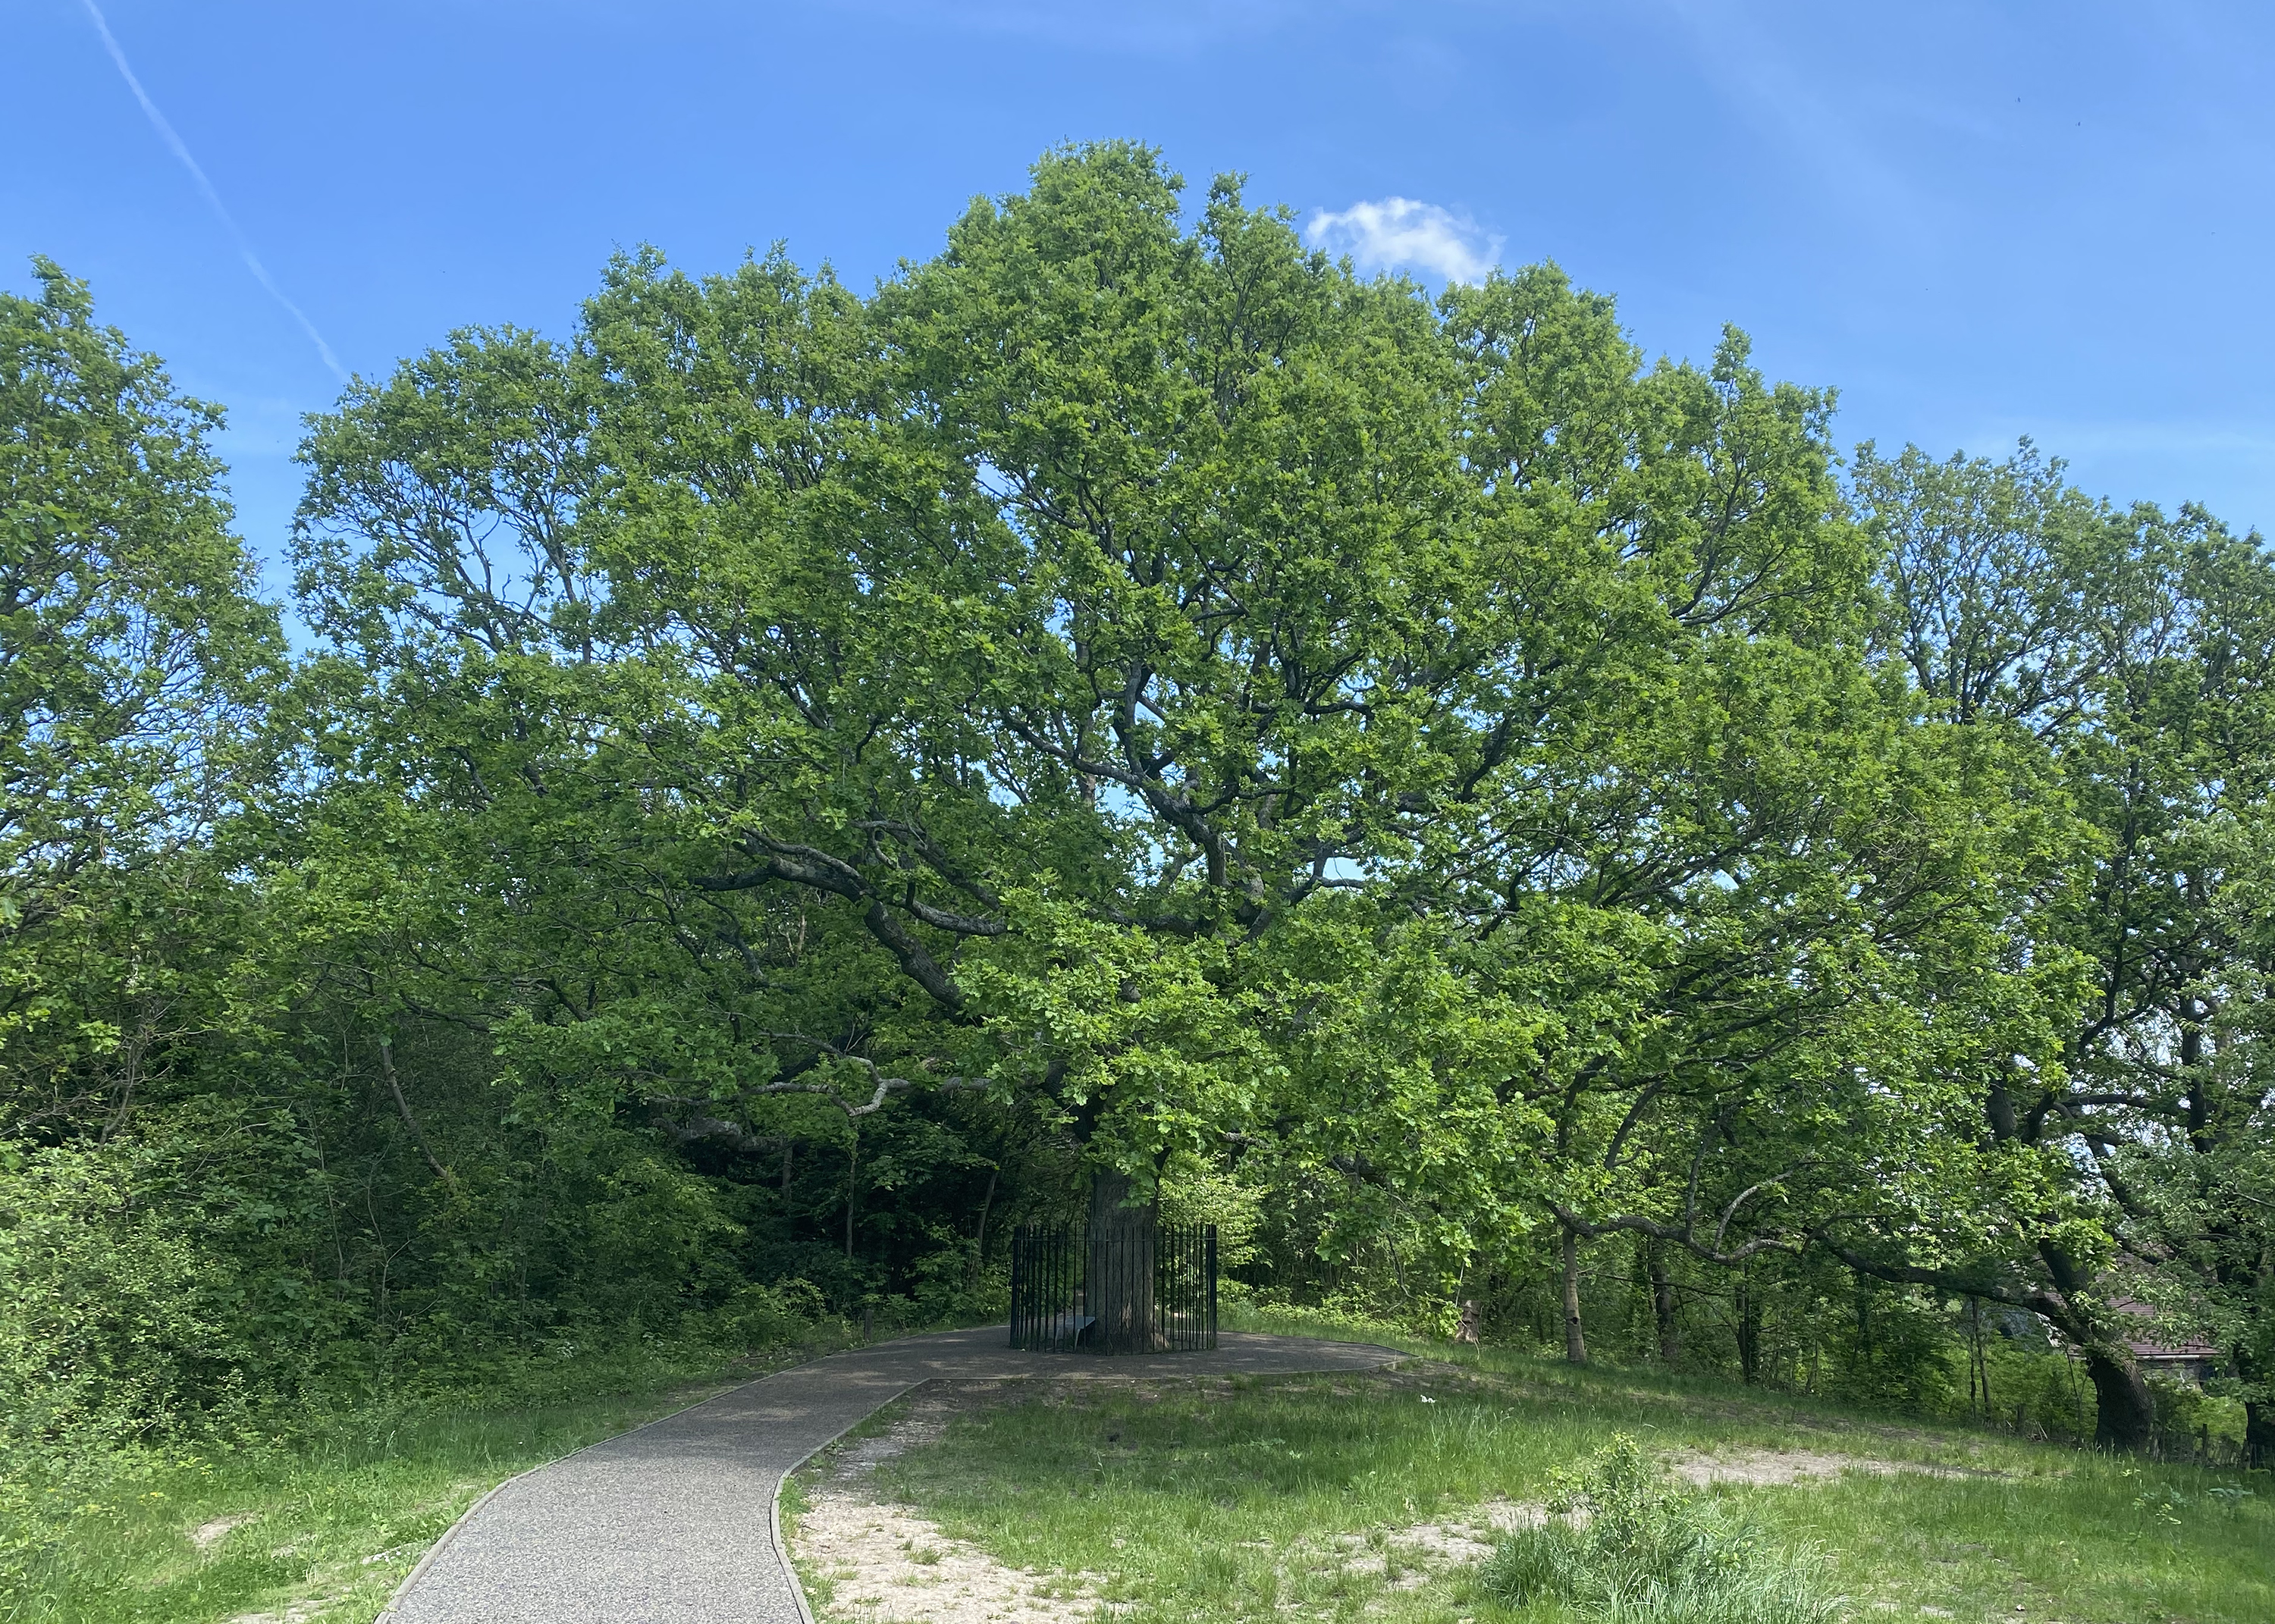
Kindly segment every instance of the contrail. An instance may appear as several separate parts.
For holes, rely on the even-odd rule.
[[[94,0],[81,0],[110,55],[154,127],[194,180],[201,194],[229,232],[243,261],[258,282],[293,318],[315,347],[327,367],[344,383],[349,376],[321,335],[306,314],[277,285],[225,206],[210,180],[141,84]]]

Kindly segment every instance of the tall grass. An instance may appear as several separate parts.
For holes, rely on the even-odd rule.
[[[1485,1590],[1514,1607],[1553,1598],[1599,1624],[1833,1624],[1845,1603],[1823,1582],[1823,1560],[1811,1551],[1773,1548],[1749,1522],[1699,1495],[1673,1492],[1631,1434],[1621,1433],[1574,1469],[1558,1475],[1552,1507],[1564,1520],[1519,1529],[1505,1537],[1480,1572]]]

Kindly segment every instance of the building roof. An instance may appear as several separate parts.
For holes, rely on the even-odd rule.
[[[2157,1311],[2151,1305],[2122,1296],[2110,1303],[2112,1310],[2141,1322],[2141,1334],[2125,1337],[2126,1346],[2142,1363],[2196,1362],[2222,1359],[2224,1351],[2213,1343],[2191,1337],[2176,1342],[2159,1340],[2151,1335],[2151,1325]]]

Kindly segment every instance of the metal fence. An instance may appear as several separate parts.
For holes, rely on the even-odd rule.
[[[1213,1349],[1217,1343],[1217,1265],[1215,1226],[1158,1224],[1149,1219],[1098,1226],[1024,1227],[1012,1239],[1010,1347],[1037,1350],[1135,1353]]]

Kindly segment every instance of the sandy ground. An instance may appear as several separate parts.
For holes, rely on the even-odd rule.
[[[1744,1450],[1711,1455],[1692,1452],[1679,1453],[1667,1458],[1668,1469],[1680,1480],[1697,1487],[1720,1483],[1763,1485],[1782,1485],[1833,1480],[1849,1471],[1884,1476],[1910,1473],[1941,1477],[1957,1477],[1999,1475],[1953,1467],[1804,1450],[1788,1451]]]
[[[806,1508],[790,1539],[800,1565],[830,1582],[830,1599],[817,1610],[821,1617],[850,1624],[1075,1624],[1097,1618],[1100,1606],[1088,1575],[1026,1574],[1007,1567],[977,1547],[946,1537],[937,1525],[906,1507],[881,1501],[870,1494],[867,1479],[878,1463],[938,1437],[953,1414],[973,1402],[984,1402],[994,1384],[977,1384],[958,1390],[922,1393],[886,1431],[835,1451],[827,1476],[806,1480]]]
[[[199,1550],[209,1549],[236,1528],[253,1520],[258,1513],[246,1512],[223,1516],[206,1522],[193,1530],[189,1537]]]

